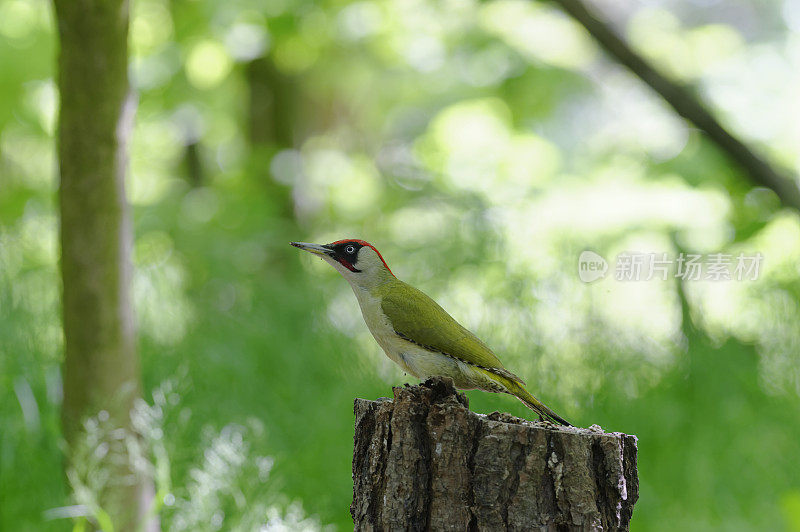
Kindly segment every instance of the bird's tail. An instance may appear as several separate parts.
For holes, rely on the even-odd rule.
[[[573,426],[541,402],[524,388],[521,384],[507,379],[503,379],[509,383],[503,382],[503,383],[510,393],[515,396],[528,407],[541,416],[554,422],[560,425],[569,426]]]
[[[492,386],[483,389],[495,392],[504,391],[516,397],[524,404],[542,417],[560,425],[569,426],[573,425],[558,415],[526,390],[522,382],[512,374],[506,372],[506,374],[500,374],[487,368],[476,368],[475,370],[492,382]]]

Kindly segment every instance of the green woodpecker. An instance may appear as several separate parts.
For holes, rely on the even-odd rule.
[[[513,395],[542,417],[563,425],[571,425],[542,403],[527,391],[522,380],[506,369],[494,353],[479,339],[460,324],[426,294],[396,278],[376,248],[363,240],[347,239],[324,245],[296,242],[290,244],[319,256],[339,271],[352,287],[369,330],[386,355],[406,372],[422,380],[432,376],[446,376],[452,378],[457,388],[476,389]]]

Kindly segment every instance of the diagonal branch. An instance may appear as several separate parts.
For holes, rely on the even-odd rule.
[[[691,122],[704,132],[714,143],[746,172],[755,185],[766,187],[774,191],[785,206],[800,210],[800,190],[796,179],[777,170],[743,142],[726,130],[703,104],[696,99],[688,88],[669,79],[650,64],[630,47],[609,25],[589,10],[582,0],[552,0],[587,30],[603,49],[651,87],[680,115]]]

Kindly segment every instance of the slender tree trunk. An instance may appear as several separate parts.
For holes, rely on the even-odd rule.
[[[280,72],[274,65],[270,57],[259,57],[247,64],[247,75],[249,91],[249,118],[248,131],[251,145],[269,145],[285,148],[294,147],[296,123],[295,101],[298,90],[293,80]]]
[[[466,397],[456,392],[450,379],[436,377],[418,386],[394,389],[394,400],[369,401],[357,399],[355,404],[356,426],[353,466],[354,494],[351,510],[356,530],[525,530],[627,530],[638,495],[637,438],[619,433],[604,433],[597,428],[583,429],[530,422],[496,412],[487,416],[475,414],[468,409]]]
[[[76,449],[87,440],[83,423],[85,417],[98,414],[111,427],[129,429],[132,403],[140,394],[139,362],[136,349],[132,304],[130,298],[132,229],[124,188],[127,160],[127,139],[130,133],[135,107],[127,76],[128,4],[127,0],[55,0],[60,46],[58,77],[60,94],[59,157],[60,170],[61,258],[65,352],[63,371],[64,398],[62,416],[64,433],[70,449],[68,468],[75,468]],[[115,530],[135,530],[151,500],[152,486],[133,470],[124,442],[115,441],[100,465],[108,470],[109,478],[96,503],[113,522]]]
[[[277,182],[271,168],[271,162],[276,153],[281,150],[294,148],[295,144],[297,113],[295,108],[298,91],[295,82],[277,69],[270,57],[259,57],[248,63],[246,73],[248,84],[248,136],[250,143],[252,172],[265,186],[271,204],[282,220],[294,224],[294,205],[289,184]],[[286,227],[289,231],[295,227]]]

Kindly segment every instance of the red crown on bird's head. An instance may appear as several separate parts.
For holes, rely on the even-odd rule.
[[[373,245],[366,241],[359,239],[342,239],[328,244],[329,246],[333,246],[351,243],[356,244],[363,247],[368,247],[372,249],[377,255],[383,264],[390,274],[394,275],[391,270],[386,263],[381,254]]]

